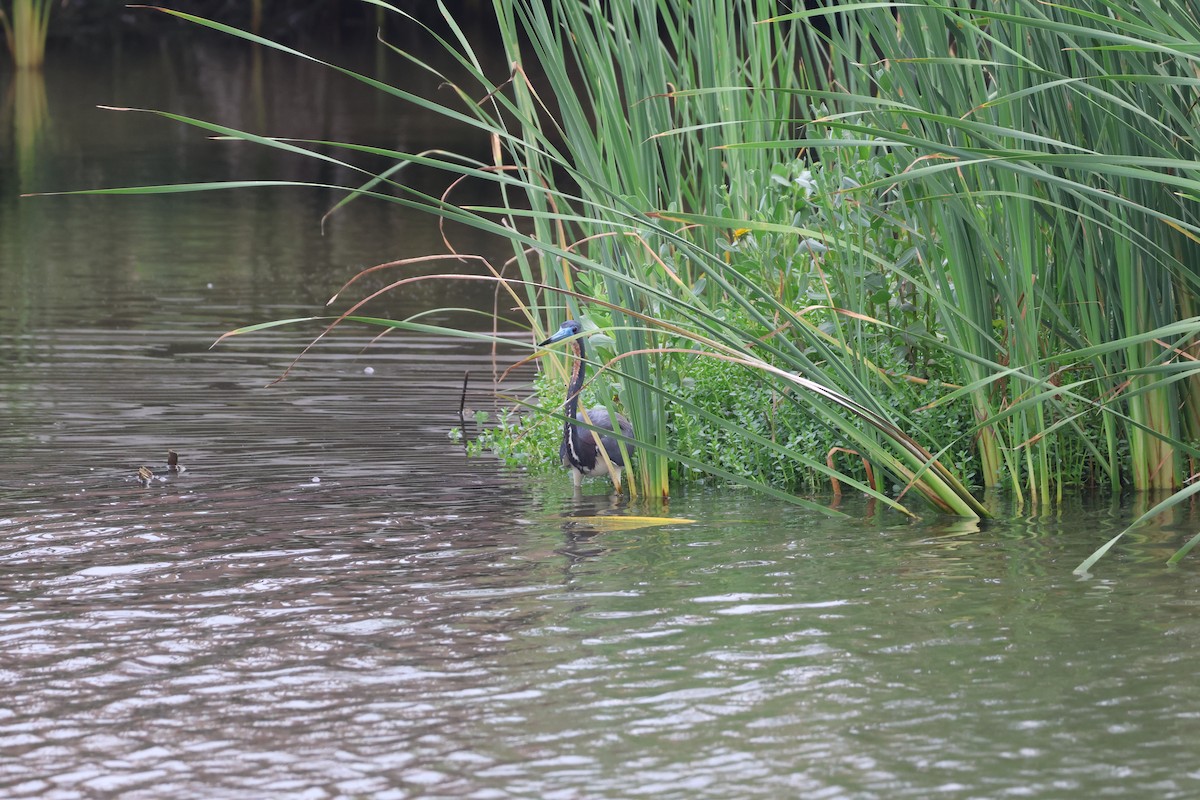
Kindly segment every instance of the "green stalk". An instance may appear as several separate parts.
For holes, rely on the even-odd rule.
[[[7,44],[16,66],[20,69],[35,69],[40,67],[44,60],[46,39],[53,0],[13,0],[11,20],[0,9],[0,23],[3,27]]]

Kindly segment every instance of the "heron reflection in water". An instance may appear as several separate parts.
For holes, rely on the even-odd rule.
[[[567,419],[564,424],[560,455],[563,465],[571,469],[576,490],[580,490],[582,478],[608,474],[611,463],[614,486],[619,489],[622,470],[625,466],[625,458],[617,439],[603,431],[613,432],[618,428],[623,436],[633,438],[634,432],[631,423],[620,414],[615,414],[615,420],[603,406],[598,405],[586,411],[586,416],[578,410],[579,396],[585,380],[585,343],[579,335],[583,328],[577,320],[566,320],[556,332],[537,346],[544,347],[570,338],[574,358],[569,381],[564,412]],[[596,431],[576,424],[576,420],[588,423],[601,430]],[[626,442],[625,453],[632,453],[634,447]],[[608,459],[599,453],[601,446]]]

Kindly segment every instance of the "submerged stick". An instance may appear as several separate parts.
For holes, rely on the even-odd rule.
[[[469,379],[469,371],[465,371],[460,399],[460,406],[458,414],[460,419],[460,421],[465,431],[465,404]]]

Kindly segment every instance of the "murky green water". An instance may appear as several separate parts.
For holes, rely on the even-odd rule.
[[[1200,714],[1192,673],[1200,654],[1200,580],[1192,561],[1173,571],[1161,564],[1198,523],[1183,512],[1144,530],[1087,579],[1070,569],[1138,513],[1134,506],[1077,500],[1053,516],[976,525],[934,518],[913,524],[850,502],[838,521],[733,491],[684,492],[666,510],[695,524],[630,530],[596,522],[598,516],[664,511],[613,506],[598,483],[574,499],[567,480],[530,480],[465,456],[445,436],[456,420],[463,373],[470,370],[478,407],[494,366],[488,353],[463,343],[396,335],[361,352],[371,332],[347,331],[307,356],[288,382],[265,389],[307,341],[304,332],[266,332],[208,349],[220,332],[252,321],[312,314],[357,267],[439,249],[432,223],[361,203],[320,234],[316,225],[332,198],[291,191],[174,197],[14,199],[20,191],[285,173],[286,164],[149,117],[96,112],[95,103],[163,107],[283,134],[444,143],[456,135],[294,65],[234,49],[198,47],[177,54],[51,64],[42,87],[45,114],[32,126],[13,75],[0,120],[0,687],[0,797],[930,798],[1197,797]],[[490,305],[491,295],[433,283],[386,302],[388,314],[439,305]],[[189,470],[171,482],[137,483],[137,466],[160,467],[172,447]]]

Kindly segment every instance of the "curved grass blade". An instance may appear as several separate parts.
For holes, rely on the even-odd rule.
[[[1163,500],[1141,515],[1122,531],[1095,550],[1092,554],[1073,570],[1074,574],[1085,575],[1089,573],[1092,566],[1104,556],[1124,536],[1144,523],[1187,500],[1200,491],[1200,480],[1180,491]],[[1194,540],[1187,544],[1181,552],[1172,557],[1173,563],[1194,546]]]

